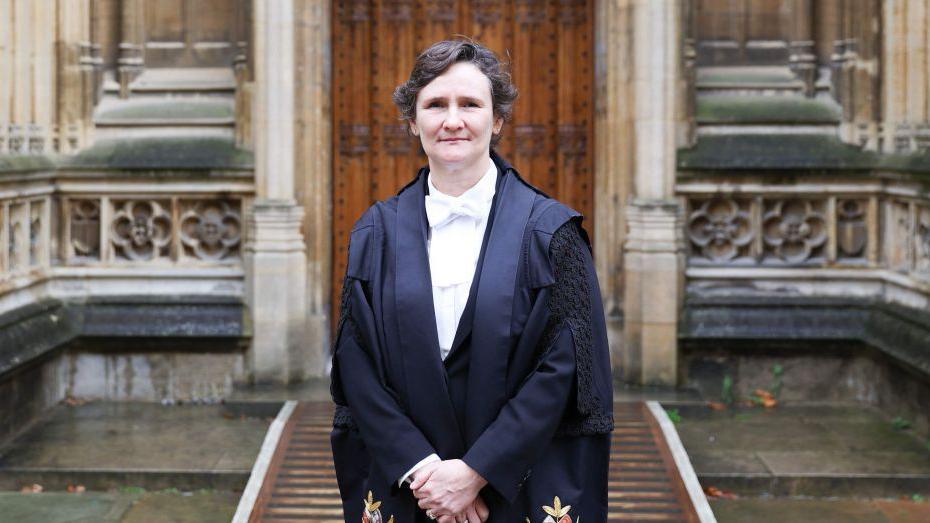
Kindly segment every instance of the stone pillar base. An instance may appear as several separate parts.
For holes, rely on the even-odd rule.
[[[246,285],[246,302],[251,319],[251,340],[246,359],[249,381],[255,383],[266,382],[285,383],[301,381],[311,374],[320,374],[318,368],[323,366],[321,348],[307,343],[306,332],[307,305],[305,280],[306,252],[300,229],[304,210],[292,201],[261,199],[254,202],[247,215],[247,241],[244,248],[244,258]]]
[[[624,348],[620,357],[622,370],[621,379],[635,384],[673,386],[677,384],[677,367],[678,355],[677,332],[679,313],[683,301],[684,283],[684,249],[682,229],[683,211],[677,200],[642,201],[635,200],[626,207],[628,234],[625,245]]]

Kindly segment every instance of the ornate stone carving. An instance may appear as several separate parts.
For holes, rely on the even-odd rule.
[[[729,263],[741,258],[750,258],[750,245],[754,237],[748,201],[731,199],[715,198],[716,199],[690,201],[690,206],[692,210],[689,215],[686,232],[691,246],[691,257],[715,263]]]
[[[26,204],[22,202],[16,202],[9,205],[9,213],[8,234],[9,242],[8,249],[9,271],[13,272],[24,269],[29,265],[29,239],[27,235],[30,233],[30,224]]]
[[[866,221],[866,214],[867,200],[839,199],[836,206],[837,222],[836,228],[837,254],[838,259],[864,259],[868,235]]]
[[[171,237],[171,218],[169,204],[163,201],[135,201],[114,202],[114,212],[111,224],[110,239],[115,248],[117,258],[135,261],[149,261],[168,256]]]
[[[917,208],[917,218],[915,242],[915,271],[919,273],[922,278],[930,278],[930,207],[922,207]]]
[[[41,257],[43,246],[42,228],[43,220],[43,207],[44,203],[40,201],[33,201],[30,205],[29,232],[29,266],[38,265],[41,261]]]
[[[8,225],[8,235],[9,239],[8,252],[8,271],[12,272],[19,268],[19,250],[17,246],[20,242],[19,238],[22,233],[22,226],[13,216],[11,211],[10,221]]]
[[[206,260],[221,260],[238,257],[241,231],[240,206],[239,201],[214,200],[210,201],[183,202],[183,211],[180,217],[180,238],[185,256]]]
[[[70,200],[70,238],[71,246],[76,256],[99,259],[100,253],[100,204],[98,200]]]
[[[825,217],[823,213],[824,201],[793,199],[765,201],[765,210],[762,221],[762,235],[764,247],[764,261],[797,264],[823,261],[823,252],[829,237]]]

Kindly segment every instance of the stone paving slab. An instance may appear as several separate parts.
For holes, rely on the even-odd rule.
[[[221,405],[183,405],[167,406],[151,403],[94,402],[74,407],[61,405],[53,409],[47,417],[0,452],[0,488],[17,489],[21,483],[47,483],[46,488],[62,488],[71,482],[79,482],[91,489],[130,485],[152,488],[228,488],[245,482],[271,420],[230,416]],[[235,476],[232,480],[223,477],[230,474]]]
[[[18,492],[0,492],[0,512],[3,521],[14,521],[18,523],[114,523],[119,522],[132,503],[138,498],[138,494],[118,493],[87,492],[80,494],[73,494],[60,492],[23,494]]]
[[[771,499],[710,500],[711,506],[719,523],[806,523],[810,522],[825,523],[925,523],[930,520],[930,503],[916,503],[909,501],[885,500],[835,500],[813,499]]]
[[[223,491],[196,491],[192,492],[147,492],[135,501],[119,523],[228,523],[232,518],[235,512],[239,497],[239,492]]]
[[[835,475],[925,475],[930,474],[930,452],[896,451],[878,451],[871,450],[856,452],[842,451],[838,452],[804,451],[781,452],[777,451],[760,451],[755,454],[774,475],[828,474]]]
[[[702,484],[735,491],[739,494],[797,496],[895,496],[915,493],[930,494],[930,452],[925,443],[909,430],[895,430],[891,420],[874,407],[843,405],[780,406],[773,409],[735,407],[721,411],[691,404],[678,407],[682,419],[677,428]]]

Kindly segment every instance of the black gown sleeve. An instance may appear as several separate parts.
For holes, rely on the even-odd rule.
[[[342,293],[341,310],[333,356],[331,391],[336,407],[334,426],[358,430],[372,459],[384,476],[384,480],[394,483],[411,467],[427,456],[435,452],[432,446],[402,408],[395,393],[387,383],[378,353],[373,347],[369,347],[361,333],[373,323],[373,316],[367,301],[362,281],[346,276]]]
[[[574,342],[576,375],[573,405],[567,408],[557,431],[557,435],[588,435],[609,433],[613,430],[612,398],[604,398],[597,381],[596,372],[606,370],[595,367],[604,364],[602,355],[610,350],[597,341],[606,338],[606,332],[601,336],[595,336],[595,329],[605,329],[602,318],[594,317],[602,311],[593,301],[601,298],[590,247],[583,230],[577,220],[570,220],[557,229],[550,242],[550,256],[556,280],[548,303],[549,319],[543,339],[544,346],[548,346],[563,327],[571,330]]]
[[[533,372],[528,375],[515,395],[504,406],[498,416],[466,453],[463,460],[485,478],[491,487],[509,501],[515,497],[528,471],[540,456],[559,429],[564,432],[565,419],[584,419],[583,413],[598,411],[600,401],[593,392],[591,320],[593,289],[597,289],[593,260],[579,224],[571,219],[555,231],[548,252],[555,282],[545,289],[549,316],[540,345],[538,362]],[[577,398],[575,406],[568,403],[571,397]]]

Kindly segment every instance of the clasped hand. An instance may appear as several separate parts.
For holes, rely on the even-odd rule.
[[[418,469],[410,486],[420,508],[434,515],[439,523],[482,523],[488,519],[489,509],[478,493],[488,482],[462,460],[454,459],[430,463]]]

